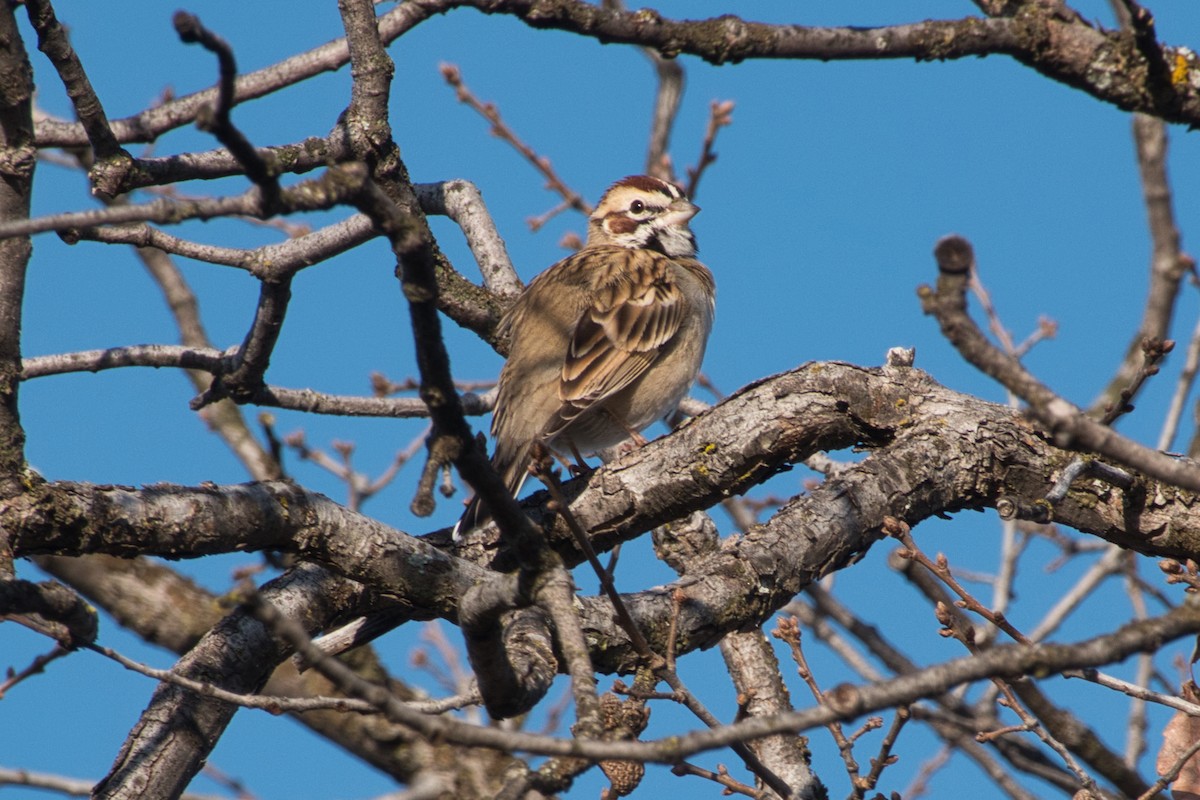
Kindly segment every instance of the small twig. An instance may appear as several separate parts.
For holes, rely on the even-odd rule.
[[[335,441],[330,444],[340,457],[338,461],[322,450],[309,447],[304,431],[295,431],[286,435],[281,442],[292,450],[299,459],[308,461],[325,470],[345,484],[347,489],[347,507],[359,512],[363,503],[391,484],[401,468],[415,457],[425,446],[430,429],[427,425],[421,433],[414,437],[405,448],[399,451],[380,475],[373,480],[366,475],[354,469],[351,460],[354,448],[350,442]]]
[[[384,397],[392,395],[411,392],[419,390],[420,384],[416,378],[409,376],[400,381],[393,381],[380,372],[372,372],[370,378],[373,394],[378,397]],[[460,393],[477,392],[485,390],[484,394],[493,394],[489,391],[497,386],[495,379],[473,381],[459,380],[454,380],[454,386]]]
[[[1155,691],[1142,684],[1135,684],[1093,669],[1093,668],[1078,670],[1066,670],[1059,674],[1066,678],[1085,680],[1122,693],[1137,700],[1150,702],[1194,716],[1200,716],[1200,704],[1190,702],[1172,694]]]
[[[1174,347],[1175,341],[1150,338],[1142,341],[1142,362],[1130,385],[1121,390],[1116,401],[1109,405],[1100,420],[1102,425],[1110,425],[1122,415],[1133,410],[1133,406],[1129,402],[1138,392],[1146,380],[1159,372],[1161,362]]]
[[[924,285],[918,291],[925,313],[935,316],[943,333],[966,360],[998,381],[1028,404],[1031,414],[1050,431],[1059,446],[1094,451],[1126,465],[1133,466],[1150,476],[1184,489],[1200,492],[1200,469],[1193,463],[1172,458],[1139,444],[1086,416],[1076,407],[1057,395],[1028,372],[1016,359],[994,347],[982,334],[966,310],[965,293],[975,261],[974,251],[969,242],[960,237],[952,236],[940,240],[934,251],[939,273],[936,290]]]
[[[1129,473],[1093,458],[1077,456],[1062,471],[1050,491],[1045,495],[1044,500],[1052,506],[1056,506],[1066,498],[1072,484],[1083,477],[1093,477],[1106,482],[1126,491],[1134,487],[1134,478]]]
[[[1040,316],[1036,329],[1014,348],[1013,355],[1019,359],[1024,357],[1035,346],[1042,341],[1055,338],[1058,330],[1058,323],[1045,316]]]
[[[666,665],[669,670],[675,671],[675,654],[678,623],[683,603],[686,597],[682,590],[676,589],[672,594],[672,610],[667,641]]]
[[[864,790],[868,791],[876,787],[884,769],[896,763],[899,758],[891,754],[900,733],[904,726],[911,718],[911,712],[907,706],[900,706],[896,710],[892,723],[880,744],[878,754],[870,759],[871,769],[863,779]]]
[[[1200,739],[1198,739],[1179,756],[1169,769],[1158,778],[1137,800],[1150,800],[1164,790],[1177,779],[1181,771],[1186,765],[1200,750]]]
[[[939,554],[936,561],[930,559],[916,544],[911,535],[909,526],[899,519],[886,516],[883,528],[884,533],[900,540],[904,547],[898,552],[899,556],[919,564],[940,580],[960,598],[958,606],[975,612],[1006,633],[1015,641],[1022,644],[1030,644],[1029,640],[1009,622],[1004,615],[987,608],[981,603],[956,580],[944,555]]]
[[[718,765],[717,771],[711,771],[687,762],[680,762],[672,767],[672,773],[678,776],[696,776],[712,781],[724,787],[723,795],[739,794],[760,800],[765,797],[764,793],[757,790],[732,778],[724,765]]]
[[[51,791],[70,796],[90,797],[96,784],[95,779],[75,779],[53,774],[37,772],[22,769],[18,770],[0,767],[0,787],[9,786],[24,786]],[[229,800],[223,795],[204,795],[193,793],[182,793],[179,800]]]
[[[1183,562],[1173,559],[1163,559],[1157,564],[1166,577],[1167,584],[1186,584],[1186,592],[1191,593],[1200,592],[1200,568],[1195,560],[1189,559]]]
[[[1199,318],[1190,338],[1184,361],[1165,417],[1156,447],[1161,451],[1169,451],[1174,441],[1187,399],[1194,384],[1197,373],[1200,368],[1200,320]]]
[[[261,695],[251,695],[228,691],[212,684],[194,680],[178,674],[171,670],[156,669],[132,660],[110,648],[92,644],[88,649],[117,663],[129,670],[158,681],[171,683],[203,696],[212,697],[241,707],[265,711],[272,714],[308,712],[315,710],[332,710],[371,714],[379,712],[376,706],[363,700],[346,697],[315,696],[311,697],[292,697]],[[472,705],[477,705],[481,700],[476,692],[434,701],[405,703],[413,711],[426,714],[438,714]]]
[[[969,289],[975,294],[988,321],[989,328],[1000,344],[1004,352],[1015,357],[1017,350],[1011,333],[1003,323],[988,291],[978,273],[977,265],[973,260],[970,267]]]
[[[537,232],[555,217],[564,212],[574,207],[569,200],[564,200],[541,214],[531,217],[526,217],[526,223],[531,232]]]
[[[1149,726],[1146,699],[1134,696],[1130,702],[1126,732],[1125,761],[1131,768],[1136,766],[1147,748],[1146,735]],[[1139,561],[1134,553],[1124,552],[1122,556],[1126,586],[1126,592],[1132,606],[1134,619],[1141,621],[1149,618],[1150,614],[1147,605],[1145,595],[1138,580]],[[1136,658],[1136,669],[1134,681],[1138,686],[1148,686],[1152,678],[1154,668],[1153,657],[1148,654],[1139,654]]]
[[[798,673],[818,704],[824,706],[831,705],[816,681],[801,647],[801,634],[798,620],[794,617],[781,617],[771,634],[788,645]],[[848,737],[844,734],[841,723],[835,720],[825,724],[837,747],[852,785],[857,786],[860,779],[859,766],[853,755],[853,743],[856,736]]]
[[[990,743],[1014,733],[1025,733],[1034,732],[1038,727],[1036,722],[998,727],[991,730],[978,732],[975,737],[980,743]],[[1002,703],[1006,706],[1013,707],[1019,705],[1006,692],[1006,696]],[[1001,687],[1002,692],[1008,687]]]
[[[811,595],[814,591],[820,593],[813,598],[820,597],[821,609],[796,599],[781,610],[782,614],[794,616],[820,641],[835,654],[857,674],[866,680],[875,681],[884,679],[884,672],[879,669],[828,621],[829,610],[828,605],[832,604],[842,614],[841,621],[847,622],[852,634],[867,640],[863,642],[873,654],[887,662],[889,655],[899,656],[877,633],[870,633],[867,626],[853,618],[849,618],[849,611],[839,604],[821,588],[814,584],[804,590]],[[905,666],[911,667],[911,663],[906,661]]]
[[[1004,519],[1001,525],[1001,545],[999,557],[1000,566],[992,585],[992,607],[1004,614],[1014,596],[1013,587],[1015,583],[1018,563],[1030,540],[1029,536],[1018,532],[1016,520]],[[980,640],[986,645],[995,632],[995,628],[988,628],[983,633]]]
[[[685,73],[678,59],[664,57],[654,48],[641,48],[642,52],[655,68],[657,83],[645,168],[647,174],[669,181],[674,182],[675,178],[669,150],[672,130],[676,121],[683,93]]]
[[[611,550],[609,554],[609,561],[604,571],[609,575],[610,580],[615,578],[615,571],[618,564],[621,551],[621,543],[617,543]]]
[[[222,786],[233,793],[237,800],[255,800],[255,795],[249,791],[241,780],[227,774],[210,763],[206,763],[201,770],[205,777]]]
[[[1166,123],[1160,118],[1135,112],[1132,116],[1131,126],[1151,245],[1148,274],[1149,284],[1140,322],[1113,377],[1109,381],[1093,405],[1100,406],[1111,404],[1119,391],[1130,383],[1142,360],[1141,343],[1145,338],[1161,338],[1169,335],[1179,298],[1184,276],[1195,275],[1195,261],[1182,251],[1170,180],[1167,171],[1168,139]],[[1130,25],[1128,9],[1123,0],[1110,0],[1124,28]]]
[[[581,527],[571,511],[562,492],[556,471],[552,467],[553,459],[540,457],[535,454],[531,471],[547,488],[552,498],[552,510],[560,514],[572,532],[578,546],[600,581],[601,588],[612,604],[618,623],[630,638],[631,643],[648,666],[656,669],[662,662],[661,657],[655,654],[626,607],[610,576],[601,563],[586,533]]]
[[[184,43],[197,43],[218,57],[219,67],[218,98],[211,112],[211,122],[198,115],[199,126],[210,131],[230,152],[244,169],[247,176],[261,191],[265,216],[271,216],[279,205],[280,187],[275,169],[264,160],[231,120],[231,111],[236,101],[235,87],[237,75],[236,60],[228,43],[202,25],[196,16],[179,10],[172,19],[175,29]]]
[[[928,793],[930,779],[949,762],[951,757],[955,752],[954,748],[947,744],[942,746],[935,755],[926,760],[901,795],[908,800],[916,800]]]
[[[713,149],[718,132],[721,128],[732,124],[732,113],[735,106],[733,101],[715,101],[711,102],[709,119],[699,158],[695,166],[687,168],[689,179],[687,190],[687,196],[695,200],[700,180],[707,168],[716,161],[717,156]]]
[[[883,727],[883,718],[878,716],[873,716],[867,718],[861,726],[847,737],[847,741],[851,744],[857,742],[857,740],[868,733],[879,729]]]
[[[428,426],[414,437],[406,447],[397,453],[389,465],[374,481],[370,481],[363,491],[364,499],[371,497],[378,493],[393,481],[401,468],[415,457],[424,446],[432,427]]]
[[[569,188],[553,169],[549,158],[538,155],[533,149],[522,141],[504,122],[494,104],[481,102],[464,84],[459,67],[444,62],[439,69],[446,82],[455,89],[458,100],[468,105],[486,119],[492,126],[491,133],[514,147],[547,181],[547,188],[559,194],[570,207],[586,215],[591,213],[592,208],[580,195]]]
[[[10,667],[8,671],[8,676],[0,685],[0,700],[4,699],[6,693],[19,683],[35,675],[42,673],[48,664],[71,653],[71,650],[60,645],[56,645],[53,649],[44,654],[36,656],[30,665],[18,672],[13,672]]]

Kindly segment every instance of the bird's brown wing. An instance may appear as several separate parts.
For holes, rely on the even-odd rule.
[[[559,390],[562,407],[545,432],[554,436],[585,411],[628,386],[647,370],[679,329],[685,312],[685,302],[679,287],[671,275],[669,258],[647,250],[616,250],[604,268],[594,273],[595,287],[592,303],[584,311],[574,330],[562,369]]]

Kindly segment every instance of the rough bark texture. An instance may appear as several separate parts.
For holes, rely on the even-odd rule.
[[[753,384],[672,435],[633,452],[567,488],[573,511],[600,551],[744,489],[818,450],[862,446],[873,448],[862,463],[780,509],[771,519],[695,562],[684,581],[625,596],[631,611],[654,647],[665,650],[673,590],[678,586],[687,596],[678,622],[677,653],[714,645],[726,632],[761,623],[814,579],[849,564],[877,541],[886,515],[914,525],[934,515],[987,508],[1010,496],[1032,503],[1043,497],[1073,453],[1061,450],[1013,410],[945,389],[917,369],[867,369],[839,363],[814,363]],[[181,558],[250,549],[284,549],[321,562],[345,576],[380,588],[387,596],[427,615],[455,619],[458,599],[506,556],[484,540],[452,554],[437,547],[445,535],[419,540],[286,483],[249,484],[236,487],[101,487],[60,482],[39,487],[0,510],[0,522],[11,532],[15,555],[152,554]],[[1097,480],[1080,481],[1054,511],[1057,521],[1146,554],[1184,558],[1200,553],[1194,495],[1144,479],[1128,494]],[[583,607],[597,669],[629,672],[638,660],[603,598],[584,598]],[[550,533],[569,563],[580,561],[560,520]],[[528,500],[535,515],[543,495]]]

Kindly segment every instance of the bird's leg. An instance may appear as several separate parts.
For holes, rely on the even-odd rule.
[[[574,477],[590,474],[594,469],[586,461],[572,440],[568,440],[570,449],[575,459],[574,465],[564,458],[563,463],[570,474]]]
[[[624,428],[630,438],[634,443],[637,448],[646,445],[648,441],[640,432],[634,429],[627,424],[624,419],[615,414],[611,409],[605,408],[603,410],[619,427]]]
[[[558,446],[562,446],[564,440],[576,462],[572,464],[569,458],[564,458],[556,453],[553,454],[558,458],[558,462],[563,465],[569,475],[573,477],[594,473],[595,469],[588,462],[570,437],[565,437],[559,440]]]

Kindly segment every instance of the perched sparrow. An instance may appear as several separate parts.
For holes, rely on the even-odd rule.
[[[686,393],[699,370],[714,317],[715,285],[711,272],[694,258],[697,248],[687,222],[700,210],[675,185],[649,176],[629,176],[609,187],[590,217],[586,246],[536,277],[502,319],[499,332],[511,336],[509,357],[501,372],[492,428],[495,450],[492,463],[515,495],[527,474],[533,444],[540,441],[564,455],[581,456],[624,441],[673,410]],[[484,520],[478,497],[471,502],[454,535]]]

